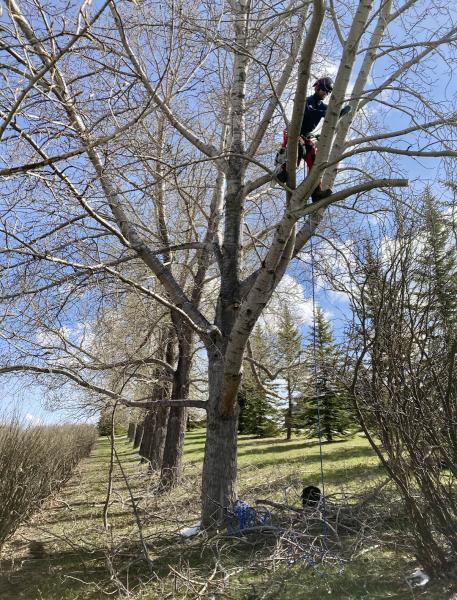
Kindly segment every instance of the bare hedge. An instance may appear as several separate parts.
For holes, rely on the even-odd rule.
[[[0,426],[0,549],[4,543],[24,521],[28,519],[40,506],[43,500],[63,485],[70,477],[75,467],[82,458],[88,456],[96,440],[96,428],[88,425],[29,426],[25,426],[17,420]]]

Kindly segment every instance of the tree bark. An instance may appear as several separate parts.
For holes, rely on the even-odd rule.
[[[286,440],[291,440],[292,426],[293,407],[292,402],[292,394],[289,376],[287,380],[288,394],[288,407],[286,417]]]
[[[135,435],[134,439],[133,448],[138,448],[140,445],[142,440],[143,434],[144,421],[142,422],[137,424]]]
[[[165,490],[171,489],[180,480],[182,473],[182,461],[188,410],[184,407],[172,407],[169,413],[167,430],[163,456],[160,480],[160,489]],[[193,337],[191,328],[178,317],[172,317],[178,339],[178,360],[173,381],[172,398],[187,398],[189,391],[189,383],[192,360],[192,353]]]
[[[139,455],[144,459],[149,460],[149,450],[151,446],[153,437],[154,436],[157,408],[152,410],[148,411],[144,419],[143,426],[143,433],[141,441],[139,448]]]
[[[130,422],[128,425],[128,431],[127,435],[129,442],[133,442],[134,441],[137,424],[136,422]]]
[[[169,412],[167,432],[164,448],[160,480],[160,490],[168,490],[175,486],[179,481],[182,475],[182,462],[184,442],[187,418],[187,408],[172,407]]]
[[[170,407],[158,405],[152,412],[150,424],[150,434],[144,445],[142,456],[150,462],[150,468],[153,470],[161,470],[167,429],[168,418]],[[154,385],[152,392],[153,399],[158,400],[169,400],[171,391],[169,381],[160,381],[160,371],[157,375],[158,382]],[[176,336],[173,328],[169,328],[166,332],[166,340],[165,359],[170,366],[174,361],[174,356]]]
[[[163,406],[159,406],[157,410],[154,430],[146,458],[150,461],[150,466],[152,470],[160,470],[162,465],[163,456],[167,431],[168,415],[169,417],[170,408]]]
[[[207,431],[203,469],[202,484],[202,527],[209,527],[224,523],[227,510],[236,499],[237,440],[238,410],[235,410],[233,416],[222,417],[219,411],[219,403],[222,392],[224,375],[223,364],[217,353],[218,358],[209,362],[209,385],[210,393],[207,417]]]

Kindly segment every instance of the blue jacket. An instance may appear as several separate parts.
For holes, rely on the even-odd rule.
[[[325,116],[328,105],[323,102],[315,93],[306,99],[305,105],[305,109],[302,122],[300,133],[302,136],[307,137],[318,125]]]
[[[323,117],[324,118],[328,107],[315,93],[306,99],[305,108],[300,133],[306,139],[318,125]],[[351,112],[351,105],[347,105],[341,109],[339,117]]]

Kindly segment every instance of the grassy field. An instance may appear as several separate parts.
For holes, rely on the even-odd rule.
[[[290,522],[286,533],[257,532],[246,536],[228,536],[226,531],[185,540],[175,534],[180,529],[198,521],[199,489],[205,432],[197,429],[186,435],[185,476],[181,485],[171,493],[157,494],[157,477],[149,473],[125,438],[116,439],[116,447],[122,469],[115,463],[108,513],[108,528],[103,528],[103,513],[107,492],[110,446],[108,438],[100,438],[92,456],[82,462],[76,474],[63,491],[50,500],[28,525],[21,528],[3,550],[0,577],[0,599],[88,600],[122,596],[138,599],[186,598],[271,599],[289,600],[325,597],[336,599],[428,598],[434,600],[457,597],[452,591],[455,581],[433,581],[423,588],[411,588],[406,579],[417,566],[411,554],[400,502],[392,488],[382,488],[382,500],[367,509],[364,528],[346,529],[336,545],[332,531],[323,523],[309,532],[322,542],[319,556],[303,551],[302,516],[292,513],[273,515],[275,525]],[[304,484],[321,485],[319,445],[317,441],[295,438],[288,442],[277,438],[263,439],[241,436],[239,446],[239,497],[252,504],[259,498],[299,507],[299,495]],[[356,436],[348,440],[323,445],[324,483],[330,506],[341,507],[341,523],[347,507],[356,506],[362,496],[386,479],[364,437]],[[148,569],[143,552],[146,547],[153,568]],[[142,524],[142,537],[137,526],[137,517]],[[137,511],[132,509],[132,495]]]

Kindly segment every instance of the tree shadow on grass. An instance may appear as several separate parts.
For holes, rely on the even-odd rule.
[[[255,448],[247,450],[239,450],[238,457],[258,455],[260,459],[264,454],[283,454],[290,451],[303,450],[303,458],[307,459],[310,458],[320,457],[320,451],[318,442],[299,442],[283,446],[273,445],[260,451]],[[338,442],[333,442],[328,444],[323,444],[323,456],[328,458],[329,461],[347,460],[353,458],[367,458],[376,456],[370,446],[353,446],[337,447]],[[317,451],[310,453],[310,449]]]
[[[256,474],[256,480],[254,483],[251,477],[248,484],[243,484],[242,478],[240,478],[240,494],[248,495],[251,497],[254,493],[258,498],[260,494],[268,496],[283,491],[290,485],[296,485],[298,495],[301,491],[301,486],[308,485],[320,485],[320,473],[317,467],[314,473],[310,473],[306,467],[303,468],[302,473],[296,471],[289,474],[286,479],[282,476],[275,479],[270,467],[278,463],[271,462],[268,464],[262,464],[259,468]],[[326,471],[324,462],[324,480],[326,485],[337,486],[342,486],[360,491],[366,488],[366,484],[371,480],[378,480],[385,472],[383,466],[379,464],[367,465],[356,465],[349,467],[343,467]],[[265,475],[261,474],[265,468]],[[364,482],[362,487],[360,481]]]
[[[45,552],[43,557],[26,557],[19,562],[4,560],[0,561],[0,599],[5,600],[33,600],[37,599],[56,600],[96,600],[107,597],[106,593],[115,591],[107,573],[105,555],[101,553],[69,550],[58,552]]]
[[[80,523],[87,520],[92,528],[97,522],[101,528],[103,521],[103,504],[97,504],[97,506],[87,506],[87,512],[82,511],[77,514],[71,513],[64,517],[59,515],[57,518],[46,518],[46,526],[54,525],[58,525],[66,523]],[[130,507],[130,513],[127,507],[117,511],[108,511],[108,520],[112,520],[118,518],[126,518],[131,517],[133,523],[134,516]],[[92,513],[88,511],[92,509]]]

